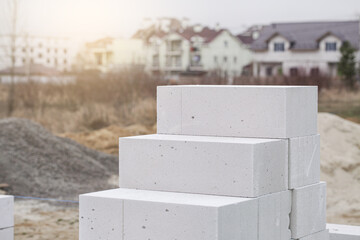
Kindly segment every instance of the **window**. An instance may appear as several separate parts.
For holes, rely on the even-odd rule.
[[[325,50],[328,51],[336,51],[337,49],[337,48],[336,44],[337,46],[336,42],[326,42],[325,46]]]
[[[295,77],[298,76],[298,69],[296,68],[290,68],[290,75],[291,77]]]
[[[47,48],[47,53],[50,53],[50,48]]]
[[[63,61],[64,64],[67,64],[67,60],[65,58]]]
[[[26,63],[26,59],[24,58],[22,58],[22,62],[25,64]]]
[[[273,71],[272,67],[267,67],[266,70],[266,76],[268,77],[272,76],[272,71]]]
[[[42,46],[42,43],[39,43],[38,46],[40,48],[42,48],[43,44]]]
[[[234,60],[234,63],[237,63],[237,57],[235,56],[233,60]]]
[[[24,47],[22,48],[22,52],[26,53],[24,52],[26,52],[26,48]]]
[[[320,75],[319,68],[315,67],[316,68],[311,68],[310,72],[310,76],[319,76]]]
[[[228,45],[228,41],[224,41],[224,47],[227,48],[229,44]]]
[[[214,56],[214,62],[217,63],[217,56]]]
[[[40,52],[38,55],[38,58],[42,58],[42,54]]]
[[[281,52],[285,51],[285,44],[283,43],[274,43],[274,51],[277,52]]]
[[[228,60],[227,56],[224,56],[223,59],[224,63],[227,63],[227,58]]]
[[[47,63],[49,64],[50,63],[50,59],[47,59]]]
[[[68,53],[67,52],[67,49],[64,49],[64,54]]]

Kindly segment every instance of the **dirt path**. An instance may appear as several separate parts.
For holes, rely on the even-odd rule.
[[[57,207],[37,201],[15,201],[15,240],[29,240],[27,239],[36,240],[78,240],[78,206],[73,204],[61,207]]]

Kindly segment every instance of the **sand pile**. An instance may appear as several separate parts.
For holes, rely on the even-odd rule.
[[[7,183],[9,186],[8,192],[15,195],[60,198],[65,198],[76,199],[78,194],[88,192],[111,188],[116,186],[109,183],[108,179],[118,172],[118,162],[117,157],[89,149],[69,139],[58,137],[53,135],[39,125],[28,120],[11,118],[9,119],[0,120],[0,183]]]
[[[321,136],[321,179],[328,182],[327,195],[327,221],[335,223],[344,223],[360,225],[360,125],[343,119],[335,115],[327,113],[319,113],[318,125]]]

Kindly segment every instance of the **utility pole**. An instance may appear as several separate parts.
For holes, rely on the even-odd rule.
[[[10,58],[11,64],[11,72],[9,89],[8,98],[7,115],[9,118],[12,114],[14,110],[15,94],[15,73],[16,49],[17,29],[17,24],[18,0],[12,0],[13,2],[12,17],[12,25],[10,38],[11,44],[10,42],[11,50],[10,48],[11,54],[10,53],[11,60]]]

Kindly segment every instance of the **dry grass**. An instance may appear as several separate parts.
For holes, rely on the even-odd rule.
[[[327,89],[320,92],[319,99],[319,112],[328,112],[333,113],[351,121],[355,122],[360,123],[360,91],[346,91],[345,89],[337,88]]]
[[[15,109],[11,116],[31,119],[41,124],[56,134],[90,131],[104,128],[113,125],[124,127],[132,125],[143,125],[148,128],[152,128],[156,123],[156,87],[161,81],[153,78],[140,71],[128,71],[117,74],[104,76],[94,73],[83,73],[77,76],[77,80],[73,83],[49,83],[45,84],[32,82],[22,83],[17,83],[15,87]],[[319,102],[319,110],[335,113],[345,118],[360,122],[360,92],[347,92],[343,90],[337,90],[342,85],[325,77],[312,78],[304,77],[292,78],[278,77],[260,80],[248,77],[234,79],[234,84],[291,85],[317,85],[321,88]],[[224,84],[224,79],[211,75],[207,77],[182,77],[175,82],[169,82],[173,84]],[[0,118],[7,117],[6,113],[8,86],[0,83]]]
[[[115,76],[109,76],[105,78],[88,76],[79,76],[76,82],[64,84],[57,84],[49,83],[45,84],[32,82],[24,83],[17,83],[15,87],[15,108],[12,114],[13,117],[27,118],[40,123],[53,132],[58,133],[83,131],[100,129],[115,124],[122,126],[126,126],[136,124],[140,124],[151,127],[156,123],[156,105],[155,100],[157,83],[152,79],[145,75],[137,73],[124,76],[119,75]],[[7,117],[6,113],[8,86],[0,83],[0,117]]]

